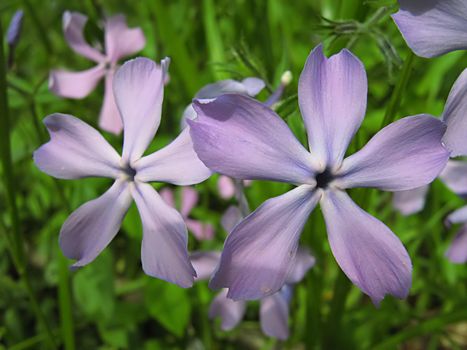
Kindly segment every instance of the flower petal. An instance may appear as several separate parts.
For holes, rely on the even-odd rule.
[[[164,70],[154,62],[145,58],[136,58],[125,63],[117,71],[114,77],[113,85],[114,97],[124,125],[124,140],[122,156],[123,160],[131,163],[140,158],[152,140],[160,124],[164,85]]]
[[[321,195],[320,191],[315,191],[310,185],[302,185],[280,196],[268,200],[236,226],[225,242],[219,268],[213,277],[210,284],[211,288],[217,289],[225,287],[229,289],[228,297],[236,300],[241,299],[258,299],[276,292],[283,286],[287,278],[287,274],[294,262],[298,246],[298,241],[304,225],[309,215],[316,205]]]
[[[302,280],[309,269],[314,266],[316,261],[315,257],[311,255],[308,249],[303,247],[299,247],[293,263],[288,273],[286,280],[286,284],[294,284],[298,283]]]
[[[401,191],[394,192],[393,197],[393,204],[394,208],[404,215],[409,215],[414,214],[420,211],[424,208],[425,204],[426,196],[429,188],[428,184],[420,187],[409,190]]]
[[[116,178],[120,175],[120,157],[108,142],[101,136],[99,132],[81,120],[70,115],[60,114],[54,114],[45,118],[44,122],[52,139],[34,152],[34,161],[37,167],[42,171],[57,178],[66,179],[71,179],[94,176]]]
[[[122,58],[136,53],[144,48],[146,41],[144,34],[140,28],[128,28],[125,16],[123,15],[117,15],[109,18],[105,21],[105,42],[107,58],[110,62],[116,62]]]
[[[443,141],[448,149],[452,151],[451,156],[467,155],[467,143],[465,135],[467,135],[467,69],[465,69],[455,82],[451,90],[447,100],[443,114],[443,119],[447,125],[447,129],[443,139]],[[465,29],[464,34],[466,33],[467,29]]]
[[[212,225],[208,223],[203,223],[199,221],[191,219],[185,219],[186,224],[188,229],[193,233],[197,240],[210,240],[213,238],[214,234],[214,229]]]
[[[253,97],[260,93],[263,89],[264,89],[265,85],[264,81],[258,78],[254,77],[249,77],[242,80],[242,84],[244,87],[248,95]]]
[[[196,205],[198,201],[198,193],[195,188],[189,187],[184,187],[182,188],[181,199],[181,208],[180,212],[182,216],[187,217]]]
[[[198,99],[211,99],[220,96],[224,94],[233,94],[231,93],[253,96],[257,95],[265,86],[265,82],[260,79],[256,78],[247,78],[240,82],[235,80],[229,79],[218,81],[214,83],[206,85],[196,93],[195,97]]]
[[[120,134],[123,128],[122,120],[119,112],[114,98],[113,87],[113,72],[107,72],[105,79],[105,88],[103,104],[101,110],[99,120],[99,127],[104,130],[116,135]]]
[[[260,310],[260,322],[263,333],[269,336],[282,340],[286,340],[289,336],[288,320],[289,316],[289,306],[287,300],[282,295],[280,291],[274,294],[261,299]]]
[[[90,46],[86,41],[84,37],[84,28],[87,21],[87,17],[79,13],[66,11],[63,15],[63,29],[66,41],[73,50],[77,53],[96,62],[101,63],[105,61],[105,56],[100,52],[96,49]]]
[[[185,128],[181,133],[173,142],[160,150],[150,155],[144,157],[134,163],[134,168],[137,172],[136,178],[141,181],[146,182],[154,181],[171,183],[177,185],[185,186],[199,183],[207,179],[211,174],[210,170],[201,162],[194,150],[189,128]]]
[[[457,234],[446,253],[446,257],[453,263],[462,264],[467,262],[467,226],[463,225],[459,232]]]
[[[61,228],[59,241],[61,249],[66,257],[77,260],[72,267],[78,267],[83,266],[93,261],[118,233],[123,219],[132,202],[131,194],[129,188],[128,183],[124,181],[118,180],[103,195],[82,205],[70,215]]]
[[[467,195],[467,162],[462,160],[449,160],[446,166],[441,173],[439,177],[446,185],[451,191],[459,195]]]
[[[233,181],[230,177],[224,175],[220,175],[218,180],[217,185],[220,196],[225,199],[229,199],[233,197],[235,193],[235,185]]]
[[[408,295],[411,284],[411,278],[412,264],[407,252],[399,239],[391,231],[388,227],[378,220],[358,207],[346,193],[342,191],[328,190],[323,196],[320,203],[326,224],[329,242],[335,258],[341,268],[351,281],[355,284],[365,293],[370,296],[374,304],[378,305],[387,293],[403,299]]]
[[[339,173],[340,178],[334,182],[341,188],[360,187],[375,187],[389,191],[398,191],[416,188],[432,182],[445,166],[450,154],[443,146],[441,140],[445,130],[445,124],[437,119],[427,115],[418,115],[401,119],[387,126],[378,132],[360,151],[345,159]]]
[[[467,49],[467,39],[466,35],[467,21],[467,3],[462,0],[399,0],[400,10],[392,16],[409,47],[419,56],[428,58],[440,55],[454,50]]]
[[[367,96],[367,78],[363,64],[349,51],[345,49],[330,58],[324,56],[322,46],[318,45],[310,54],[300,77],[298,91],[299,104],[308,135],[310,150],[318,156],[322,163],[323,169],[327,167],[334,168],[339,165],[353,136],[358,129],[365,115]]]
[[[209,313],[209,318],[213,319],[217,317],[221,317],[221,330],[227,331],[233,329],[242,319],[245,313],[246,307],[246,302],[242,301],[235,301],[231,299],[227,298],[227,290],[224,289],[218,294],[212,302],[210,306]]]
[[[285,122],[274,112],[257,101],[242,95],[229,94],[220,96],[210,103],[203,103],[196,100],[193,105],[198,114],[198,118],[189,121],[195,151],[206,166],[212,170],[237,179],[263,179],[295,183],[300,184],[305,183],[314,184],[315,165],[312,157],[303,147],[294,136]]]
[[[221,224],[224,229],[227,233],[230,233],[233,229],[243,218],[243,217],[240,210],[237,206],[232,205],[228,207],[228,208],[221,218]]]
[[[175,200],[173,191],[167,187],[163,187],[159,192],[159,194],[166,203],[167,204],[172,207],[175,208]]]
[[[214,272],[220,260],[220,252],[210,251],[206,252],[195,252],[190,255],[190,260],[194,269],[195,269],[197,275],[196,280],[208,280]]]
[[[49,90],[56,95],[62,97],[78,99],[81,99],[87,96],[90,92],[94,90],[97,84],[105,74],[105,68],[102,64],[87,70],[79,72],[73,72],[61,70],[51,70],[49,78]]]
[[[446,221],[447,224],[466,223],[467,223],[467,206],[464,206],[456,210],[447,216]]]
[[[132,192],[140,214],[143,225],[143,237],[141,253],[142,264],[144,272],[150,276],[159,278],[178,285],[184,288],[190,287],[193,282],[193,277],[197,275],[190,262],[187,249],[187,230],[182,217],[175,209],[167,205],[151,185],[144,183],[136,182]]]

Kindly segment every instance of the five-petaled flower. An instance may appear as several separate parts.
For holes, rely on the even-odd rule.
[[[306,150],[294,136],[284,121],[270,109],[251,98],[239,95],[224,95],[211,102],[194,104],[199,117],[189,122],[195,151],[208,168],[219,173],[239,179],[259,179],[285,182],[297,185],[294,189],[278,197],[268,200],[236,226],[225,242],[220,264],[210,284],[214,288],[229,288],[228,296],[234,299],[257,299],[277,292],[283,285],[296,255],[300,234],[309,215],[319,201],[325,219],[330,246],[338,263],[347,276],[377,304],[388,294],[401,298],[406,297],[411,285],[411,261],[402,243],[387,226],[357,206],[344,190],[359,187],[374,187],[389,191],[398,191],[419,187],[432,181],[444,167],[449,157],[449,152],[440,142],[446,129],[443,122],[425,114],[403,118],[382,129],[359,151],[344,159],[346,149],[364,118],[367,94],[367,80],[365,70],[361,62],[346,49],[328,59],[324,56],[320,45],[309,56],[300,78],[298,92],[299,104],[307,132],[310,152]]]
[[[49,87],[52,92],[61,97],[80,99],[86,97],[95,87],[100,80],[105,76],[105,91],[99,119],[99,126],[104,130],[118,135],[122,129],[122,122],[119,115],[112,90],[112,83],[117,64],[120,59],[135,54],[145,46],[145,37],[140,28],[128,28],[124,15],[118,15],[107,18],[104,25],[105,35],[105,53],[101,52],[87,43],[84,37],[84,28],[88,18],[80,13],[66,11],[63,15],[63,29],[66,40],[71,48],[78,54],[96,62],[97,66],[81,72],[72,72],[61,70],[52,70],[49,79]]]
[[[39,169],[57,178],[70,179],[94,176],[111,178],[115,181],[108,191],[98,198],[86,203],[73,212],[63,225],[60,234],[60,245],[66,257],[77,260],[73,266],[78,267],[88,264],[106,247],[118,232],[126,212],[134,199],[140,214],[143,226],[141,254],[143,270],[149,275],[175,283],[183,287],[191,286],[195,272],[189,260],[187,249],[187,230],[181,215],[166,203],[147,181],[166,182],[177,185],[188,185],[198,183],[209,177],[210,172],[197,157],[194,151],[188,128],[183,131],[173,142],[155,153],[143,157],[144,152],[152,140],[160,124],[166,66],[166,60],[159,66],[149,59],[138,58],[127,62],[116,72],[113,82],[113,90],[117,107],[122,120],[124,139],[121,157],[93,127],[70,115],[56,114],[47,117],[44,121],[52,139],[34,153],[34,160]]]

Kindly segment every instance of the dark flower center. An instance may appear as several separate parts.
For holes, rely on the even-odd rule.
[[[322,189],[326,189],[329,184],[334,178],[334,177],[330,170],[329,169],[325,169],[324,171],[318,174],[317,174],[315,179],[317,183],[317,187]]]
[[[124,173],[128,176],[128,180],[130,181],[134,181],[134,178],[136,174],[137,173],[135,169],[134,169],[129,165],[127,165],[124,170]]]

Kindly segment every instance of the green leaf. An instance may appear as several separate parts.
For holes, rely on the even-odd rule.
[[[191,314],[191,306],[188,291],[177,286],[161,280],[152,279],[148,284],[145,293],[145,304],[148,308],[149,314],[168,330],[178,337],[182,337],[186,330]]]

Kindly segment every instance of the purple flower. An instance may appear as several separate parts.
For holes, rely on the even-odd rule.
[[[88,18],[80,13],[66,11],[63,15],[63,29],[66,40],[71,48],[77,53],[97,63],[96,67],[80,72],[72,72],[61,70],[52,70],[49,79],[49,89],[58,96],[79,99],[86,97],[96,86],[101,79],[105,76],[105,90],[104,99],[100,114],[99,125],[103,130],[116,134],[120,133],[122,129],[122,122],[119,115],[112,90],[112,83],[118,60],[131,55],[141,50],[145,44],[145,37],[140,28],[128,28],[125,17],[121,15],[113,16],[105,20],[104,28],[105,32],[105,54],[98,50],[87,43],[84,37],[84,28]]]
[[[419,56],[428,58],[440,55],[455,50],[463,50],[467,49],[467,2],[464,0],[399,0],[400,10],[392,16],[409,47]]]
[[[450,214],[447,218],[447,224],[461,223],[463,224],[447,251],[446,256],[451,262],[461,264],[467,262],[467,205]]]
[[[315,263],[315,259],[305,248],[299,248],[293,265],[286,279],[286,284],[277,292],[261,299],[260,304],[260,323],[263,333],[269,336],[284,340],[288,338],[289,334],[288,324],[289,314],[289,306],[293,285],[301,281],[304,277],[306,273]],[[213,319],[219,317],[221,320],[221,328],[226,331],[232,329],[237,326],[244,316],[247,306],[246,302],[241,300],[235,301],[227,297],[227,290],[223,289],[214,299],[210,306],[209,313],[209,317]],[[194,267],[200,280],[209,278],[215,270],[220,258],[220,253],[214,252],[198,252],[193,254],[191,258]]]
[[[182,187],[181,196],[181,208],[180,212],[188,228],[198,240],[211,240],[214,235],[214,227],[210,224],[205,224],[197,220],[189,218],[189,215],[198,202],[198,192],[194,188],[190,187]],[[174,208],[176,207],[175,202],[176,204],[173,191],[168,188],[164,188],[160,191],[160,195],[164,200],[167,204]]]
[[[260,93],[265,86],[264,81],[258,78],[253,77],[249,77],[239,81],[229,79],[218,81],[214,83],[206,85],[195,94],[195,98],[202,100],[209,100],[227,93],[233,93],[251,96],[253,97]],[[186,108],[183,114],[180,127],[185,128],[187,119],[191,120],[196,118],[196,113],[191,103]]]
[[[224,199],[228,199],[232,198],[235,194],[235,184],[233,179],[227,176],[221,175],[218,180],[217,185],[220,196]],[[251,180],[244,180],[242,184],[246,187],[251,186],[252,182]]]
[[[319,202],[325,218],[330,245],[337,262],[349,278],[378,304],[388,293],[400,298],[407,296],[411,283],[411,261],[403,245],[387,226],[358,207],[346,193],[345,189],[359,187],[374,187],[389,191],[398,191],[419,187],[432,181],[446,164],[449,154],[440,141],[446,129],[442,121],[426,115],[419,115],[401,119],[382,129],[360,151],[344,159],[347,147],[363,120],[366,107],[367,81],[363,64],[347,49],[328,59],[324,55],[320,45],[309,56],[300,78],[298,93],[300,107],[308,135],[310,154],[294,136],[284,121],[270,109],[251,98],[239,95],[224,95],[208,103],[196,102],[194,106],[199,118],[189,122],[195,150],[200,158],[211,170],[238,179],[259,179],[285,182],[297,185],[294,189],[278,197],[268,200],[236,226],[226,241],[219,268],[211,281],[212,288],[229,288],[228,296],[234,299],[257,299],[275,293],[283,286],[295,256],[301,231],[311,212]]]
[[[38,168],[48,174],[61,179],[72,179],[95,176],[115,179],[113,185],[102,196],[86,203],[73,212],[63,225],[60,234],[60,245],[66,257],[77,260],[73,266],[80,267],[92,262],[115,236],[128,209],[134,199],[140,214],[143,226],[143,237],[141,251],[142,266],[146,274],[172,282],[184,287],[191,287],[195,273],[190,263],[187,250],[187,230],[181,215],[166,203],[147,181],[165,182],[183,186],[201,182],[209,176],[210,172],[197,157],[193,149],[188,127],[171,144],[152,154],[143,157],[144,152],[152,140],[160,124],[164,85],[165,63],[159,66],[149,59],[138,58],[127,62],[117,71],[113,80],[113,90],[124,128],[123,152],[121,157],[93,127],[70,115],[56,114],[47,117],[44,122],[52,139],[34,152],[34,160]]]
[[[10,47],[14,47],[18,43],[19,37],[20,37],[24,14],[22,10],[17,10],[19,11],[16,11],[10,22],[7,32],[7,42]]]
[[[465,69],[455,82],[450,92],[446,102],[442,116],[442,120],[446,123],[447,129],[443,141],[448,149],[452,150],[451,156],[456,156],[467,155],[467,140],[465,136],[467,133],[467,69]],[[449,160],[439,177],[445,184],[450,189],[456,194],[463,195],[467,195],[467,162],[460,160]],[[413,214],[422,210],[425,204],[426,194],[428,190],[428,186],[421,186],[423,187],[405,191],[395,192],[393,199],[393,204],[395,208],[405,215]]]

